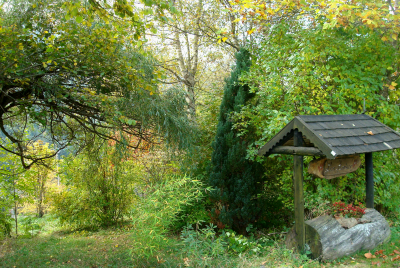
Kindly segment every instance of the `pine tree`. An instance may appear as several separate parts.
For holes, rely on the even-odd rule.
[[[239,112],[241,108],[252,97],[246,84],[242,84],[239,80],[242,73],[248,71],[251,64],[249,52],[242,48],[236,56],[236,68],[232,71],[230,79],[226,81],[223,99],[221,105],[216,137],[213,143],[213,152],[211,161],[209,183],[215,189],[211,194],[211,199],[215,202],[216,207],[213,211],[214,216],[219,218],[218,219],[221,228],[221,223],[225,226],[240,232],[244,232],[249,223],[254,223],[262,210],[257,204],[257,194],[261,193],[262,189],[262,178],[263,170],[261,164],[246,159],[246,150],[249,143],[248,137],[244,136],[239,136],[237,130],[233,129],[233,123],[231,118],[232,112]]]

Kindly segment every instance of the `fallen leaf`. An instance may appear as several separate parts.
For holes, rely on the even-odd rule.
[[[392,251],[396,254],[400,254],[400,252],[398,250],[394,250]]]
[[[400,259],[400,255],[397,255],[397,256],[391,259],[391,261],[395,261]]]
[[[367,134],[372,135],[374,135],[372,131],[368,131],[370,132],[367,132]]]
[[[372,257],[373,255],[369,252],[367,253],[365,253],[364,255],[367,259],[374,258]]]
[[[391,256],[395,255],[395,253],[390,253],[389,256]]]

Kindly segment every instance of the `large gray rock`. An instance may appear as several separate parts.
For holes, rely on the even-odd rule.
[[[324,215],[305,222],[306,240],[306,248],[309,248],[314,258],[321,258],[326,260],[330,260],[353,254],[360,250],[370,250],[374,248],[378,245],[388,240],[390,236],[390,229],[388,224],[384,217],[379,212],[374,209],[366,209],[366,212],[360,220],[360,222],[365,222],[356,225],[350,228],[343,228],[341,224],[332,216]],[[294,228],[287,236],[286,245],[290,248],[296,246]]]

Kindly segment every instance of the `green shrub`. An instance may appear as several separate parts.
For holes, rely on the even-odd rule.
[[[164,181],[149,187],[143,198],[141,198],[132,211],[133,224],[134,224],[132,235],[133,241],[133,248],[131,253],[137,258],[143,258],[147,259],[154,254],[169,246],[175,241],[168,239],[168,234],[174,226],[179,220],[179,216],[185,209],[206,197],[207,188],[200,181],[191,179],[184,176],[170,176]]]
[[[107,226],[114,225],[126,215],[128,214],[135,198],[134,189],[137,176],[132,162],[128,160],[129,155],[125,150],[120,148],[120,145],[112,146],[96,142],[94,146],[87,148],[83,153],[74,158],[68,158],[64,159],[64,164],[62,178],[65,188],[61,193],[54,195],[54,213],[60,217],[60,223],[64,225],[69,225],[74,228],[96,228],[100,226]]]
[[[186,226],[182,231],[180,237],[183,244],[181,252],[185,258],[188,265],[193,266],[205,267],[210,265],[212,258],[215,258],[227,253],[228,245],[226,241],[219,237],[218,238],[215,230],[217,227],[212,224],[202,229],[198,230],[194,230],[191,225]]]
[[[26,216],[19,216],[19,221],[18,226],[19,224],[19,230],[22,230],[22,234],[18,236],[21,238],[31,238],[37,235],[41,232],[42,228],[44,225],[44,223],[41,223],[38,218],[34,215],[30,215]]]
[[[10,236],[12,227],[11,221],[11,217],[4,211],[1,208],[0,210],[0,239],[7,237],[5,236]]]
[[[87,201],[90,198],[87,190],[76,188],[78,187],[69,187],[69,189],[58,194],[53,197],[53,203],[54,207],[53,212],[60,220],[61,225],[70,227],[73,229],[86,228],[90,228],[94,229],[98,227],[100,223],[97,218],[96,214],[91,211],[91,207]]]
[[[275,242],[264,237],[257,239],[252,235],[251,225],[246,229],[251,235],[248,237],[238,234],[231,230],[223,230],[221,234],[218,235],[216,231],[217,227],[211,224],[202,229],[196,230],[190,225],[186,226],[181,233],[181,240],[183,244],[181,250],[181,252],[187,261],[189,266],[200,267],[210,266],[214,260],[221,258],[228,255],[249,256],[261,254],[265,251],[268,251],[268,248]]]

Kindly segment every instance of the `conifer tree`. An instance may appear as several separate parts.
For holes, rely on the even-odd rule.
[[[250,141],[248,136],[239,136],[237,130],[233,129],[232,112],[239,112],[248,100],[252,97],[246,84],[242,84],[239,80],[242,73],[248,71],[251,64],[249,52],[242,48],[236,56],[236,68],[232,71],[230,79],[226,81],[223,99],[221,105],[216,137],[213,143],[213,152],[211,161],[209,183],[215,190],[210,194],[212,199],[215,203],[216,207],[213,211],[214,216],[218,217],[219,227],[226,226],[240,232],[244,232],[248,224],[256,221],[261,211],[257,204],[257,194],[261,193],[262,187],[261,183],[263,171],[261,164],[246,159],[246,150]]]

